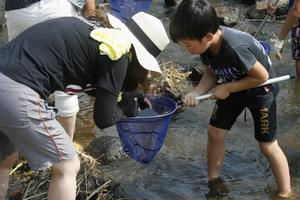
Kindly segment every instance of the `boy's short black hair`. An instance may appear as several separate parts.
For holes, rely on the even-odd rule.
[[[217,15],[215,9],[211,6],[209,2],[205,0],[182,0],[173,16],[169,26],[170,36],[173,41],[176,42],[181,39],[201,39],[208,33],[216,33],[219,27]]]

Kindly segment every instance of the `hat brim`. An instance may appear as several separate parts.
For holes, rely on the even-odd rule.
[[[113,28],[121,29],[128,37],[133,46],[134,46],[138,61],[142,67],[152,72],[152,76],[156,76],[154,77],[160,76],[162,72],[156,59],[151,53],[149,53],[141,43],[127,27],[123,22],[116,17],[108,13],[108,19]]]

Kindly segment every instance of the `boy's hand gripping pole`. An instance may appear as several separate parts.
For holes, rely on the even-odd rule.
[[[294,79],[297,77],[289,75],[283,75],[285,76],[275,77],[277,78],[272,78],[259,85],[258,85],[254,88],[264,86],[270,84],[286,80]],[[198,100],[198,101],[210,98],[213,94],[211,93],[209,93],[204,95],[198,96],[197,95],[196,100]]]

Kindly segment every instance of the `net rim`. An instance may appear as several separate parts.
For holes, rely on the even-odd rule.
[[[131,117],[120,119],[117,123],[125,122],[134,120],[139,119],[153,119],[166,117],[174,114],[177,109],[177,107],[178,107],[176,102],[172,99],[168,97],[162,96],[153,96],[156,97],[163,98],[167,99],[174,104],[174,107],[170,112],[163,114],[152,116],[139,116]]]

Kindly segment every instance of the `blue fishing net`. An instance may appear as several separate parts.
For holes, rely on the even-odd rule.
[[[177,105],[175,101],[170,98],[161,96],[152,96],[148,98],[152,104],[152,108],[158,115],[151,116],[135,117],[128,118],[118,121],[116,125],[123,149],[130,157],[137,161],[141,163],[148,163],[152,161],[157,154],[161,148],[167,133],[168,127],[173,115],[176,110]]]

